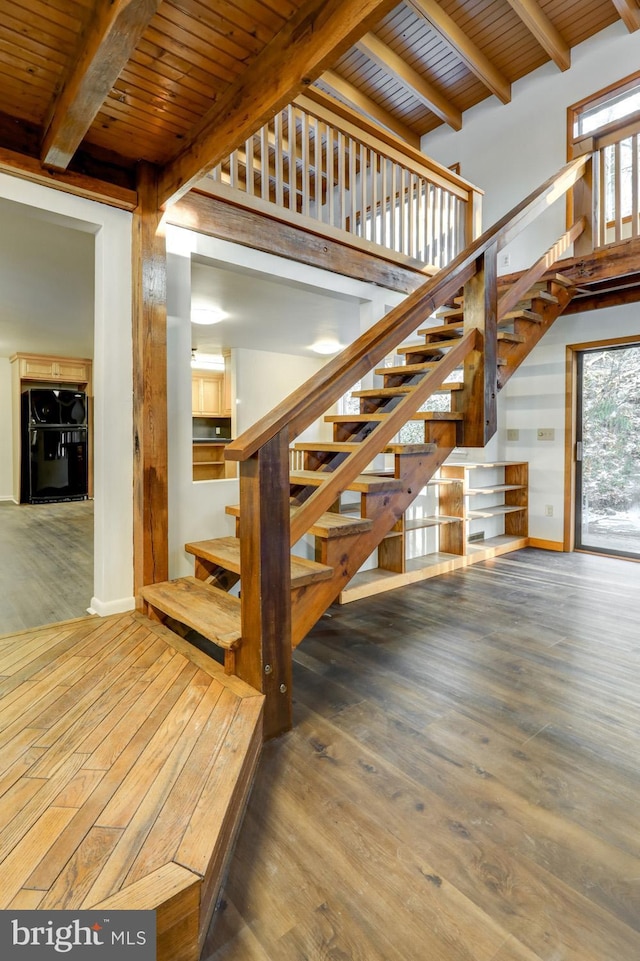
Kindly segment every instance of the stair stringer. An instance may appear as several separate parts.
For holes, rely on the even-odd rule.
[[[517,333],[524,333],[526,340],[522,343],[499,343],[499,356],[503,362],[498,368],[497,379],[498,390],[501,390],[560,315],[571,300],[575,292],[575,287],[567,287],[551,281],[549,285],[551,292],[558,300],[556,304],[533,298],[532,303],[532,309],[541,315],[542,320],[539,324],[531,325],[514,325]]]
[[[391,530],[452,452],[450,424],[431,424],[431,439],[438,445],[432,453],[415,453],[398,455],[398,476],[404,481],[401,491],[363,495],[363,515],[373,522],[371,530],[351,537],[332,540],[319,540],[320,554],[316,559],[334,568],[334,576],[330,579],[301,589],[292,596],[292,648],[299,644],[354,575]],[[438,437],[449,442],[438,444]]]

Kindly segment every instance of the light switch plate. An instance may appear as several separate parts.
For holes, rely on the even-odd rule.
[[[555,434],[555,430],[552,428],[537,428],[537,439],[540,441],[553,441]]]

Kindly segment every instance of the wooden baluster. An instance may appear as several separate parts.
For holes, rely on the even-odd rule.
[[[237,151],[233,151],[230,157],[230,186],[235,189],[238,189],[238,155]]]
[[[370,166],[371,188],[371,198],[370,202],[371,206],[371,224],[370,237],[371,241],[375,243],[379,242],[377,239],[378,232],[377,227],[379,215],[378,206],[378,169],[379,155],[375,152],[370,150]]]
[[[483,447],[495,433],[497,424],[497,245],[495,241],[488,246],[475,274],[464,286],[464,334],[475,328],[480,332],[482,348],[469,352],[464,363],[464,390],[452,392],[452,409],[466,413],[457,442],[458,446]]]
[[[269,145],[269,129],[268,124],[264,124],[260,131],[260,164],[261,186],[261,196],[264,201],[270,201],[270,168]]]
[[[245,143],[246,182],[246,193],[250,196],[254,196],[254,144],[253,137],[250,137]]]
[[[332,226],[336,226],[336,215],[335,206],[337,183],[337,179],[334,175],[335,167],[334,144],[334,132],[332,126],[326,125],[326,184],[328,215],[328,223]]]
[[[256,454],[240,464],[240,520],[242,641],[236,655],[236,674],[266,695],[264,726],[265,738],[274,737],[292,727],[291,676],[292,670],[291,621],[291,589],[289,535],[290,526],[289,491],[289,455],[288,432],[287,427],[264,444]]]
[[[342,230],[346,230],[347,221],[346,200],[347,158],[346,151],[345,136],[339,130],[338,135],[337,179],[339,214],[339,226]]]
[[[293,107],[290,104],[287,109],[287,114],[288,122],[287,126],[288,148],[288,177],[289,199],[289,210],[296,211],[297,194],[296,190],[297,180],[296,155],[296,127]]]
[[[314,137],[314,196],[316,213],[315,214],[316,219],[321,222],[323,221],[323,175],[321,125],[320,121],[313,119]]]
[[[380,192],[381,196],[380,203],[380,235],[378,241],[382,246],[387,246],[388,230],[389,195],[388,174],[389,160],[385,157],[381,157],[381,188]]]
[[[622,238],[622,185],[621,162],[621,145],[619,141],[614,144],[614,236],[615,242],[619,242]]]
[[[398,250],[397,237],[398,210],[397,183],[397,171],[396,164],[391,161],[391,180],[390,203],[390,232],[389,247],[394,250]]]
[[[349,229],[350,233],[355,235],[357,232],[357,156],[356,142],[351,138],[349,138],[349,186],[350,208]]]
[[[275,161],[275,177],[276,181],[275,186],[276,204],[281,207],[284,207],[283,172],[283,114],[281,110],[275,115],[274,122],[274,139]]]
[[[302,173],[301,187],[302,191],[301,213],[308,218],[310,210],[310,145],[309,116],[305,113],[301,113],[301,151]]]
[[[632,202],[632,222],[631,237],[638,237],[639,233],[639,218],[640,190],[639,167],[638,158],[640,146],[640,141],[637,134],[634,134],[631,139],[631,180]]]
[[[409,194],[408,198],[409,210],[408,248],[407,252],[412,258],[417,258],[417,249],[416,224],[417,220],[416,215],[416,205],[417,201],[415,191],[415,185],[416,179],[414,174],[409,171]]]
[[[367,191],[369,174],[367,148],[361,143],[359,147],[360,167],[360,229],[359,233],[362,238],[366,238],[368,229],[367,225],[368,211],[368,189]]]
[[[430,264],[435,264],[434,255],[434,199],[433,195],[434,189],[432,183],[426,183],[426,196],[425,201],[426,205],[425,218],[425,261]]]

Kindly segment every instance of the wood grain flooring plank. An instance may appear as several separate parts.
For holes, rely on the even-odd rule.
[[[4,810],[0,812],[0,859],[4,868],[2,860],[8,858],[18,846],[21,839],[43,815],[51,805],[53,799],[77,772],[85,759],[83,755],[73,755],[60,765],[54,774],[49,779],[37,779],[23,778],[19,785],[26,784],[30,789],[32,781],[38,785],[38,790],[25,802],[11,812]],[[71,809],[65,809],[72,816],[75,812]],[[8,799],[11,792],[7,792],[4,799]]]
[[[168,659],[155,677],[147,675],[149,680],[146,690],[138,693],[138,697],[123,705],[126,709],[122,716],[116,719],[115,725],[110,725],[106,732],[97,729],[95,739],[90,738],[82,745],[84,749],[89,749],[100,734],[104,734],[102,740],[98,743],[86,764],[90,768],[109,769],[127,746],[134,735],[144,724],[148,716],[157,713],[158,706],[167,699],[167,711],[173,702],[168,692],[182,692],[196,672],[197,668],[178,655]]]
[[[196,714],[196,723],[203,723],[211,710],[211,705],[220,697],[220,687],[207,675],[198,671],[167,714],[140,756],[138,764],[128,775],[103,812],[98,824],[111,827],[126,827],[130,822],[134,813],[132,802],[137,806],[147,793],[162,768],[176,750],[178,758],[181,747],[181,737],[189,728],[190,721]]]
[[[217,764],[213,768],[195,807],[176,854],[176,861],[204,876],[207,872],[209,863],[216,858],[218,852],[204,841],[203,834],[207,825],[222,825],[226,817],[236,781],[244,765],[246,746],[254,740],[256,730],[260,735],[263,704],[258,698],[248,698],[234,714],[217,757]]]
[[[94,902],[104,900],[123,886],[132,865],[145,842],[163,805],[189,757],[200,730],[205,724],[221,694],[220,686],[207,675],[196,675],[194,682],[149,744],[134,771],[126,778],[105,809],[99,821],[122,828],[122,836],[86,896],[87,900]],[[156,862],[153,866],[154,870],[163,865]],[[186,809],[183,814],[188,817],[190,812]]]
[[[101,873],[103,865],[117,845],[122,835],[122,830],[118,829],[97,827],[90,830],[78,846],[71,857],[62,868],[55,881],[45,893],[40,906],[44,910],[62,910],[74,907],[78,907]]]
[[[37,910],[39,907],[44,895],[44,891],[36,891],[22,888],[15,896],[7,906],[8,910]]]
[[[231,690],[223,689],[210,715],[204,723],[187,761],[173,785],[170,793],[156,817],[143,847],[137,856],[127,876],[127,884],[133,883],[174,858],[187,825],[185,813],[193,811],[209,776],[209,770],[217,758],[229,726],[238,706],[238,698]]]
[[[137,719],[137,726],[129,732],[129,738],[119,751],[112,765],[108,766],[105,775],[82,807],[76,811],[74,818],[52,845],[50,850],[29,878],[29,885],[36,888],[48,889],[54,882],[61,868],[73,854],[81,840],[95,824],[101,813],[135,764],[176,700],[188,684],[198,668],[183,665],[180,674],[168,685],[164,685],[160,693],[156,692],[154,707],[149,710],[144,710]],[[96,769],[89,758],[82,766],[88,769]]]
[[[73,815],[72,809],[49,807],[12,848],[0,863],[0,908],[6,909],[19,892],[32,868],[46,853],[52,842],[64,828]]]

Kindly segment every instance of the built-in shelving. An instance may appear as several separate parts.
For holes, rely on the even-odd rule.
[[[344,603],[452,571],[473,563],[526,546],[528,542],[528,464],[524,462],[498,461],[490,463],[453,462],[443,465],[438,474],[428,483],[411,509],[400,519],[378,548],[378,567],[361,571],[354,576],[340,596],[340,602]]]

